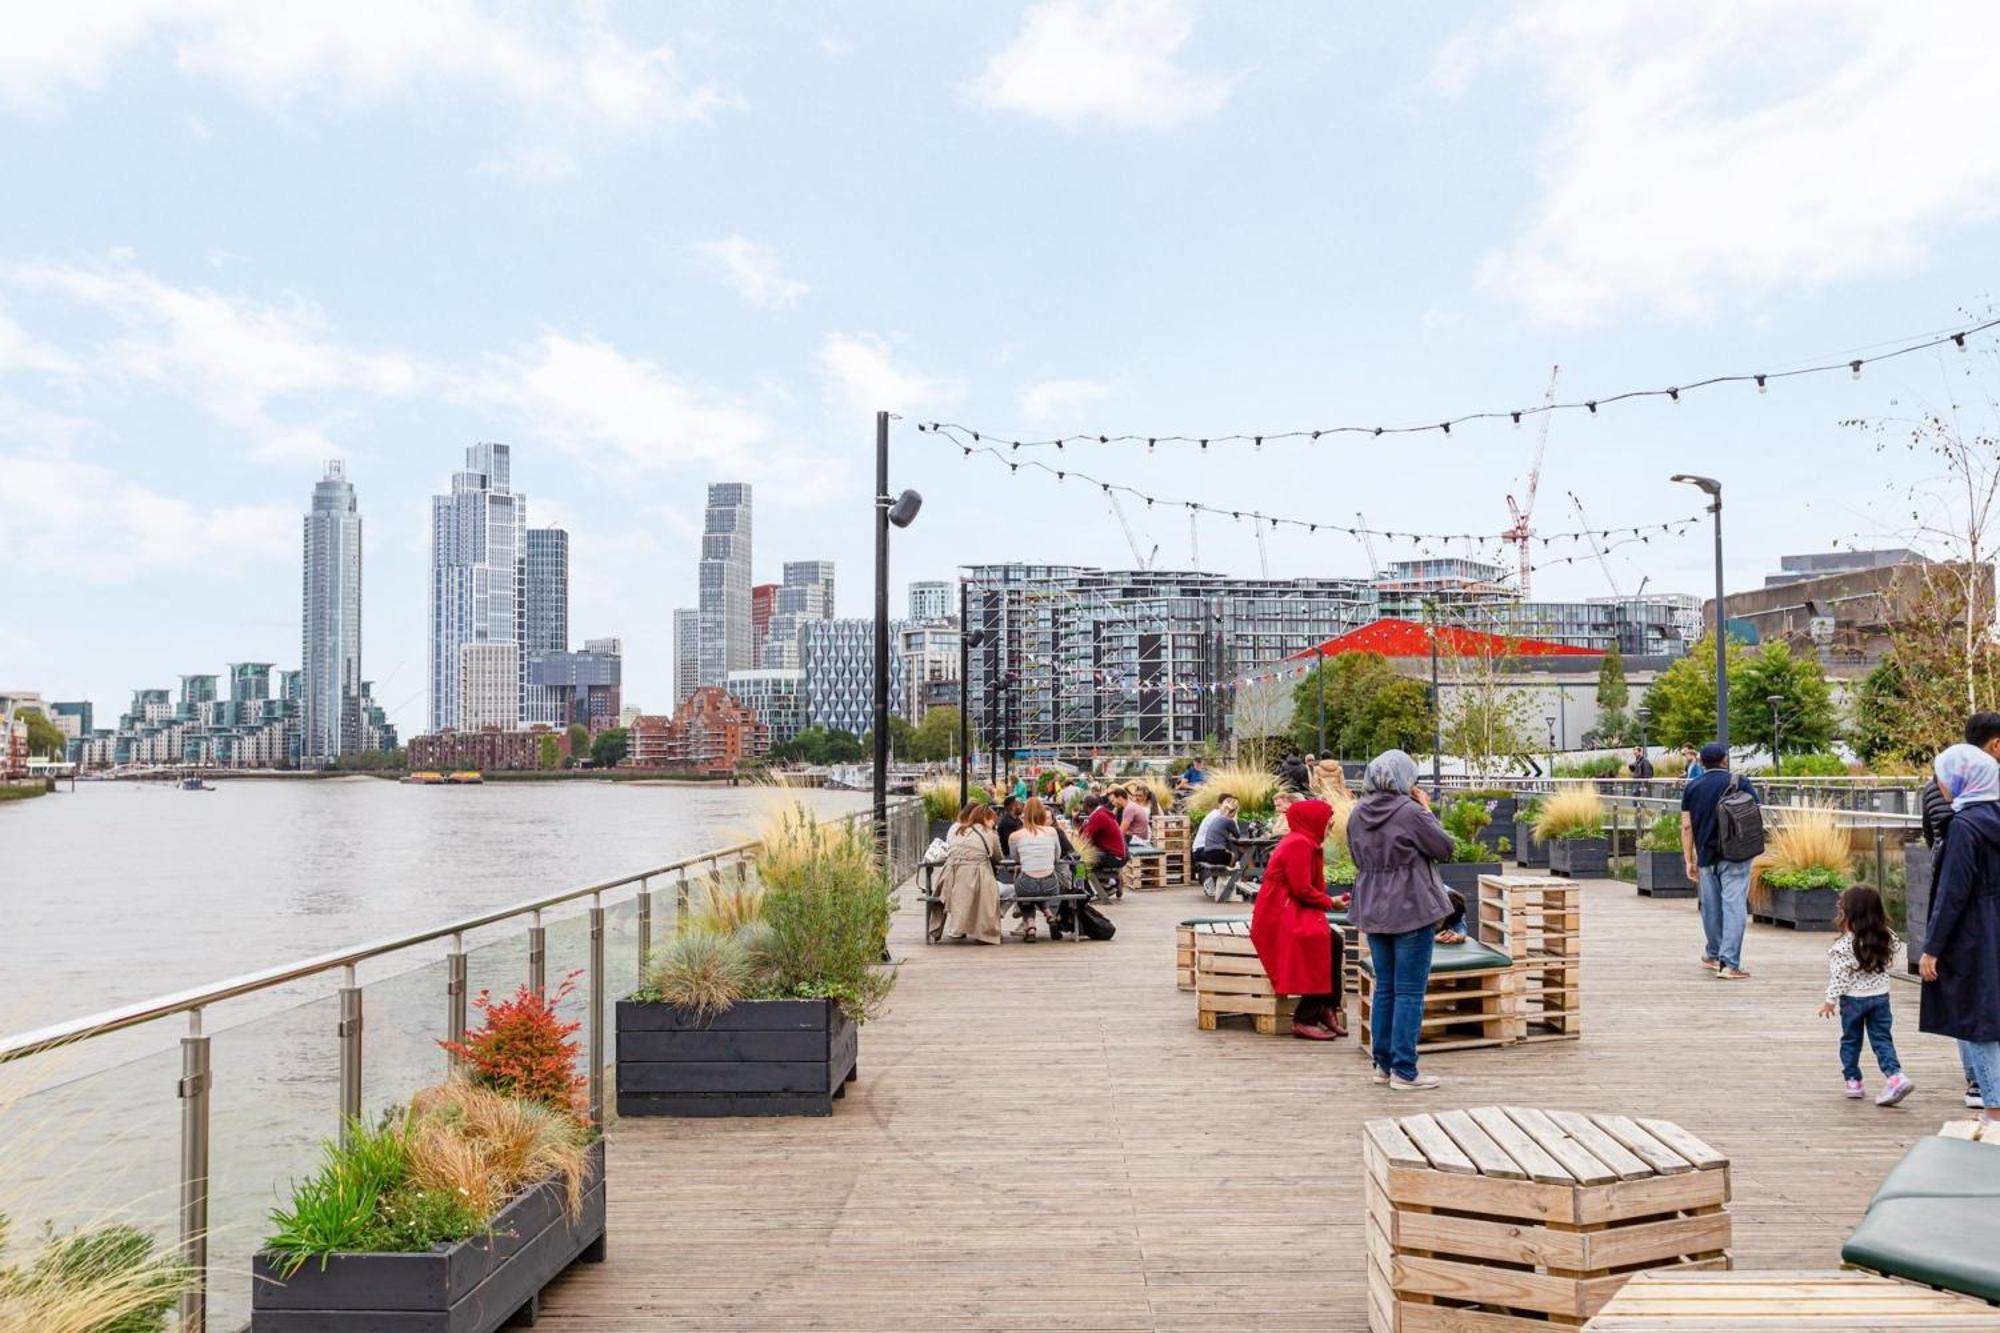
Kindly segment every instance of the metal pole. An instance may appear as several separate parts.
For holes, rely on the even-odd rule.
[[[531,990],[539,994],[546,990],[546,933],[540,909],[533,913],[528,934],[528,984]]]
[[[677,880],[675,903],[676,910],[675,921],[677,929],[683,924],[689,913],[690,902],[686,866],[679,868]]]
[[[637,899],[637,960],[640,978],[645,976],[651,952],[653,900],[649,879],[641,878],[641,890]]]
[[[1442,702],[1439,675],[1439,659],[1435,624],[1429,627],[1430,646],[1431,688],[1434,728],[1434,738],[1432,776],[1432,794],[1434,800],[1441,801],[1442,795],[1441,768],[1442,737]]]
[[[1879,892],[1885,887],[1886,881],[1884,835],[1883,828],[1878,824],[1874,829],[1875,886]]]
[[[603,1081],[605,1042],[604,1010],[605,1006],[605,914],[599,895],[593,893],[589,913],[589,1057],[590,1063],[588,1083],[591,1124],[603,1125]]]
[[[1716,668],[1717,740],[1727,748],[1730,742],[1725,628],[1726,618],[1723,564],[1722,519],[1722,492],[1718,483],[1710,509],[1714,516],[1715,586],[1715,616],[1714,621]]]
[[[1620,845],[1619,805],[1614,801],[1610,804],[1609,853],[1611,864],[1614,874],[1623,868],[1623,861]]]
[[[179,1298],[180,1333],[205,1333],[207,1276],[210,1139],[210,1039],[202,1033],[202,1009],[190,1010],[188,1032],[182,1039],[183,1069],[177,1092],[182,1108],[180,1175],[180,1254],[191,1275],[190,1286]]]
[[[889,525],[888,462],[889,414],[885,410],[876,412],[876,490],[874,510],[875,538],[873,692],[873,748],[872,819],[878,860],[886,856],[887,836],[886,794],[890,749],[888,730],[889,656]]]
[[[963,809],[969,800],[969,778],[971,762],[969,728],[969,688],[970,630],[968,614],[968,588],[962,577],[960,583],[960,615],[959,622],[960,646],[959,703],[959,809]]]
[[[339,1135],[343,1145],[348,1141],[353,1126],[362,1115],[363,994],[357,983],[355,967],[350,964],[344,970],[343,984],[338,994],[340,1016],[337,1031],[340,1044],[339,1085],[340,1116]]]
[[[1327,755],[1325,707],[1324,650],[1323,645],[1315,648],[1316,664],[1315,672],[1317,707],[1318,758],[1325,759]]]
[[[447,969],[447,1039],[455,1044],[464,1040],[467,1024],[467,959],[464,950],[462,933],[453,933],[451,951],[446,955]],[[456,1072],[463,1059],[456,1051],[447,1051],[447,1073]]]

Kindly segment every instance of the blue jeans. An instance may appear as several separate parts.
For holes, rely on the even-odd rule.
[[[1961,1039],[1957,1042],[1962,1061],[1972,1081],[1977,1083],[1987,1113],[2000,1112],[2000,1042],[1974,1042]]]
[[[1719,861],[1700,868],[1699,907],[1705,936],[1703,961],[1715,961],[1731,969],[1740,969],[1741,949],[1747,921],[1747,902],[1751,863],[1747,861]]]
[[[1373,934],[1367,935],[1375,984],[1372,1018],[1372,1059],[1375,1067],[1407,1080],[1417,1077],[1417,1052],[1434,944],[1435,924],[1393,935]]]
[[[1867,996],[1841,996],[1838,1006],[1841,1029],[1840,1054],[1843,1077],[1850,1081],[1860,1081],[1859,1057],[1864,1030],[1881,1074],[1886,1078],[1894,1077],[1901,1069],[1891,1033],[1892,1015],[1889,994]]]

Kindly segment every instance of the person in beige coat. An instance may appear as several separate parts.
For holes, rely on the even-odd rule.
[[[939,873],[937,891],[945,906],[944,940],[996,945],[1001,942],[999,887],[993,871],[1001,858],[1000,841],[994,827],[996,819],[990,806],[976,803],[965,806],[947,839],[947,853]]]

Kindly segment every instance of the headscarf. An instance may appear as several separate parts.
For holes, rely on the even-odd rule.
[[[1940,788],[1950,799],[1954,811],[1962,811],[1967,805],[1980,802],[2000,801],[2000,763],[1981,748],[1962,743],[1951,746],[1936,757],[1934,769]]]
[[[1391,749],[1380,754],[1367,765],[1364,782],[1364,792],[1388,791],[1407,796],[1416,782],[1417,770],[1415,762],[1409,754],[1399,749]]]

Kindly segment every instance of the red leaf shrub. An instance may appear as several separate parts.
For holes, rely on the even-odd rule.
[[[438,1044],[467,1062],[469,1081],[506,1095],[545,1104],[586,1121],[588,1117],[587,1079],[575,1069],[579,1045],[573,1038],[582,1022],[565,1022],[556,1013],[557,1006],[574,991],[580,972],[571,972],[551,996],[522,984],[512,999],[494,1002],[489,991],[481,991],[474,1002],[484,1019],[482,1028],[468,1030],[463,1041],[443,1041]]]

